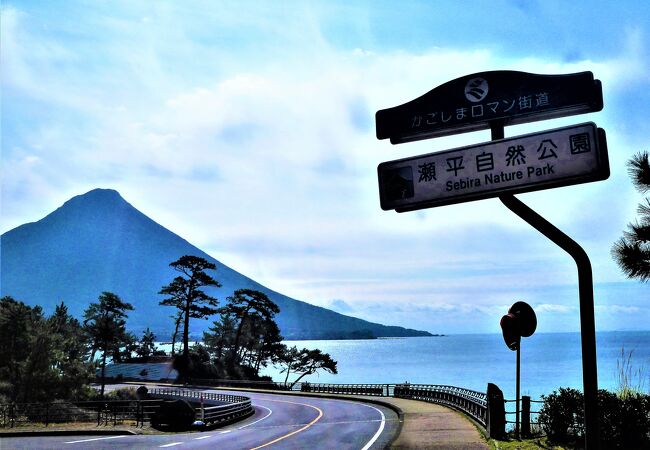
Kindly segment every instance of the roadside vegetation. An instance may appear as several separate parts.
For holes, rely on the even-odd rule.
[[[31,306],[9,296],[0,298],[0,338],[3,344],[0,348],[0,403],[50,402],[56,400],[90,400],[131,394],[113,393],[104,395],[107,363],[146,362],[171,358],[181,381],[190,378],[245,380],[261,380],[260,371],[270,364],[280,368],[297,381],[320,370],[337,373],[337,364],[329,355],[318,350],[287,348],[274,318],[280,309],[264,293],[249,289],[236,290],[222,307],[217,299],[206,294],[203,288],[207,286],[218,287],[220,283],[207,272],[216,270],[214,264],[196,256],[184,256],[169,265],[179,274],[170,283],[162,287],[160,293],[164,297],[159,304],[174,308],[175,312],[170,317],[173,331],[171,355],[155,347],[156,337],[148,328],[138,337],[126,328],[128,314],[135,307],[112,292],[102,292],[94,302],[90,300],[81,320],[72,316],[63,301],[50,316],[46,316],[41,306]],[[189,337],[192,320],[213,318],[212,326],[203,334],[203,343],[190,346]],[[99,392],[89,386],[96,380],[100,383]],[[177,340],[181,347],[176,349]]]
[[[598,390],[598,396],[600,440],[604,448],[613,449],[650,448],[650,395],[641,393],[627,393],[624,397],[605,390]],[[549,442],[574,448],[580,446],[584,438],[584,427],[583,394],[575,389],[562,388],[544,397],[545,402],[540,414],[540,421],[548,438]]]
[[[583,394],[578,390],[567,388],[561,388],[544,397],[544,404],[539,415],[541,436],[518,440],[512,436],[505,440],[490,440],[491,449],[576,449],[584,448],[584,417]],[[604,390],[598,390],[599,419],[599,436],[602,449],[635,449],[650,448],[650,394],[630,393],[624,398],[614,393]]]
[[[536,438],[524,439],[518,440],[514,439],[510,440],[495,440],[493,439],[489,441],[490,448],[494,450],[535,450],[539,449],[552,450],[567,450],[572,447],[566,447],[550,443],[546,437],[540,437]]]
[[[613,393],[602,389],[598,391],[599,424],[600,442],[603,449],[633,449],[650,448],[650,392],[647,388],[650,374],[643,363],[637,365],[633,358],[633,351],[626,351],[622,347],[620,357],[617,361],[617,385]],[[548,395],[542,396],[544,403],[536,420],[537,424],[533,426],[533,438],[517,440],[512,432],[506,440],[489,440],[492,449],[578,449],[584,447],[584,394],[578,390],[570,388],[559,388]]]

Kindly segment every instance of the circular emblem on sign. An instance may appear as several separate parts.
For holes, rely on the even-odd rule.
[[[466,84],[464,92],[467,99],[472,102],[478,102],[484,99],[488,92],[488,84],[486,80],[480,77],[471,79]]]

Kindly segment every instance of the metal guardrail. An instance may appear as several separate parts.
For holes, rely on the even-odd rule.
[[[388,397],[392,395],[394,384],[345,384],[317,383],[305,382],[291,383],[268,381],[226,380],[210,379],[188,379],[188,385],[203,386],[208,386],[222,388],[257,389],[302,392],[341,394],[379,396]]]
[[[457,409],[473,418],[485,428],[487,420],[487,394],[459,387],[439,385],[407,384],[332,384],[303,382],[298,384],[268,381],[250,381],[228,380],[191,379],[187,381],[194,385],[207,385],[205,386],[263,389],[338,394],[407,398],[442,404]]]
[[[204,423],[219,424],[226,424],[254,414],[254,410],[250,398],[244,396],[216,393],[209,393],[198,390],[184,389],[151,389],[147,394],[163,399],[189,399],[194,403],[200,405],[195,407],[196,417]]]
[[[288,383],[265,381],[257,382],[249,381],[193,379],[187,381],[192,384],[218,387],[253,388],[301,392],[405,398],[430,402],[452,407],[470,416],[485,428],[487,421],[487,394],[454,386],[415,384],[362,384]],[[254,413],[250,398],[244,396],[216,393],[207,393],[197,389],[163,389],[153,388],[147,393],[158,400],[79,402],[73,404],[87,415],[88,422],[91,415],[99,424],[122,423],[126,420],[133,420],[138,424],[148,423],[163,399],[186,399],[195,405],[196,417],[206,423],[219,424],[234,421]],[[40,404],[43,412],[20,413],[27,406],[13,405],[0,405],[0,426],[12,426],[23,417],[35,418],[24,421],[39,421],[47,424],[61,420],[53,412],[52,404]],[[70,413],[70,417],[82,416]],[[92,407],[93,402],[98,406]]]
[[[487,394],[459,387],[440,385],[399,384],[394,386],[394,396],[400,398],[405,398],[419,400],[441,404],[452,407],[461,411],[472,417],[480,424],[485,427],[487,423]]]
[[[98,426],[104,426],[128,423],[141,428],[146,423],[150,423],[152,418],[160,408],[165,399],[185,399],[194,404],[196,417],[205,423],[216,424],[226,424],[253,414],[254,410],[249,398],[242,396],[203,392],[186,389],[152,389],[149,394],[154,400],[122,400],[100,401],[63,402],[0,404],[0,427],[11,428],[30,423],[43,423],[46,427],[54,424],[72,422],[96,422]]]
[[[47,426],[53,424],[71,422],[96,422],[98,426],[103,425],[114,425],[126,423],[130,423],[136,426],[143,426],[157,410],[160,406],[162,400],[114,400],[110,401],[51,402],[47,403],[32,403],[0,404],[0,427],[13,427],[28,423],[41,423]]]
[[[355,395],[376,396],[386,397],[390,396],[390,389],[391,385],[387,384],[332,384],[310,383],[302,383],[300,387],[300,392],[323,393]]]
[[[159,388],[155,388],[148,390],[148,395],[160,398],[166,397],[173,398],[181,398],[197,400],[203,399],[204,402],[220,403],[218,404],[229,403],[250,402],[250,398],[244,396],[218,393],[212,393],[204,392],[199,389],[181,389]]]
[[[203,379],[191,378],[187,380],[187,385],[200,386],[221,387],[225,388],[258,389],[278,390],[287,391],[295,390],[299,391],[302,383],[291,383],[268,381],[233,380],[215,379]]]
[[[251,388],[319,393],[354,395],[407,398],[442,404],[455,408],[470,416],[483,426],[486,426],[487,418],[487,394],[459,387],[439,385],[408,384],[332,384],[304,382],[295,384],[269,381],[208,380],[204,379],[192,379],[188,382],[195,385],[202,385],[220,387]]]

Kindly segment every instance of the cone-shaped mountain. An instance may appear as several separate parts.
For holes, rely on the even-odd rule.
[[[422,336],[430,333],[393,326],[386,326],[347,316],[291,298],[271,290],[230,268],[144,215],[123,199],[116,190],[96,189],[71,199],[62,206],[39,221],[22,225],[3,234],[1,238],[0,293],[32,305],[42,305],[47,313],[53,311],[55,305],[64,301],[76,317],[81,318],[84,309],[104,291],[113,292],[136,307],[129,315],[128,327],[139,335],[142,329],[150,327],[160,339],[166,339],[173,331],[173,308],[158,306],[163,297],[157,293],[177,275],[168,264],[184,255],[200,256],[217,265],[217,271],[210,274],[222,284],[222,288],[206,289],[208,293],[218,298],[222,306],[236,289],[245,288],[260,290],[280,307],[280,313],[276,319],[284,337],[292,339],[345,338],[368,336]],[[197,339],[213,320],[195,320],[191,324],[191,334]]]

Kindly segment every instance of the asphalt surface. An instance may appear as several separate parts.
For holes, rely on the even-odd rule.
[[[380,405],[357,402],[347,400],[247,392],[246,396],[251,398],[256,413],[243,421],[207,432],[154,435],[97,436],[57,436],[3,437],[0,441],[0,450],[19,449],[125,449],[183,448],[260,449],[346,449],[365,450],[386,448],[399,432],[399,416],[392,410]],[[209,390],[205,392],[230,392],[222,390]],[[241,395],[240,391],[231,393]]]

